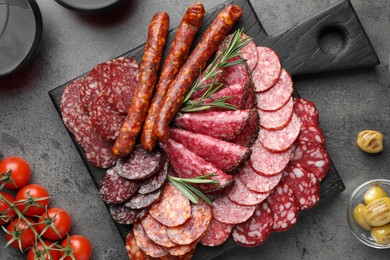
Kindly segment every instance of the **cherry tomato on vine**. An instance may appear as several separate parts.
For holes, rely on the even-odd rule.
[[[7,227],[8,231],[13,233],[13,235],[7,233],[6,236],[6,241],[10,241],[13,237],[14,236],[20,239],[21,243],[21,249],[24,250],[32,246],[35,240],[35,235],[33,231],[29,228],[27,224],[24,220],[20,219],[14,219]],[[13,248],[18,249],[19,249],[19,244],[17,240],[15,240],[10,244]],[[27,218],[27,219],[31,224],[35,224],[35,222],[32,218]]]
[[[15,211],[12,209],[10,207],[4,200],[0,199],[0,225],[2,225],[10,222],[16,215]],[[0,192],[1,195],[7,200],[12,203],[15,201],[15,198],[9,194],[4,192]]]
[[[71,235],[73,236],[69,236],[70,242],[71,247],[73,251],[73,256],[74,256],[76,260],[89,260],[92,254],[92,247],[90,242],[86,237],[79,235]],[[67,238],[62,242],[61,246],[63,247],[67,247],[68,245],[68,238]],[[72,258],[68,256],[63,259],[65,260],[69,260]]]
[[[39,250],[43,250],[44,248],[41,242],[38,242],[36,246],[32,247],[28,252],[27,256],[27,260],[44,259],[48,260],[50,258],[49,257],[46,252],[45,254]],[[59,260],[61,256],[59,255],[61,254],[60,251],[53,250],[49,250],[49,254],[50,254],[52,260]],[[52,242],[45,240],[44,241],[47,247],[57,247],[54,245],[52,246]]]
[[[37,184],[29,184],[20,189],[16,196],[17,206],[16,204],[17,209],[27,216],[33,216],[42,214],[45,210],[45,207],[49,205],[50,199],[47,190],[43,187]],[[31,205],[25,212],[24,211],[27,205]],[[20,203],[20,201],[24,201],[27,203]],[[40,206],[36,206],[37,203]]]
[[[70,216],[64,209],[58,208],[51,208],[46,212],[48,213],[44,212],[38,222],[39,223],[36,227],[40,235],[45,228],[47,224],[44,222],[47,220],[51,221],[50,227],[46,230],[42,237],[44,237],[51,240],[59,240],[65,238],[71,227],[72,222]],[[59,235],[54,231],[53,225],[57,230],[59,234]]]
[[[16,156],[12,156],[4,159],[0,162],[0,175],[2,175],[8,172],[8,170],[11,170],[11,176],[14,182],[15,183],[9,182],[4,186],[10,189],[17,189],[22,187],[26,185],[30,179],[31,175],[31,172],[30,167],[27,161],[22,158]]]

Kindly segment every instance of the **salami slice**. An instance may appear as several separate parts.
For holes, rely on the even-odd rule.
[[[147,255],[143,252],[141,248],[139,248],[136,242],[135,236],[134,235],[133,230],[131,230],[126,237],[126,249],[130,260],[151,260],[152,258]]]
[[[208,88],[207,85],[211,84],[212,83],[214,79],[212,78],[205,80],[203,80],[206,73],[210,68],[210,64],[202,73],[200,77],[201,81],[203,81],[204,82],[199,85],[199,90],[196,91],[192,93],[191,98],[192,99],[200,98],[206,92]],[[224,71],[224,69],[220,69],[221,73],[219,73],[216,77],[215,82],[216,84],[221,83],[223,83]]]
[[[194,242],[188,245],[177,245],[172,247],[166,248],[165,249],[171,256],[172,257],[167,259],[188,259],[189,256],[191,260],[191,257],[198,242],[199,241],[194,241]]]
[[[140,194],[138,193],[130,198],[125,204],[125,206],[130,208],[133,209],[140,209],[148,207],[158,200],[161,194],[161,190],[157,190],[157,191],[147,194]]]
[[[245,95],[243,104],[242,109],[251,109],[255,107],[256,107],[255,101],[255,96],[253,84],[252,82],[248,87],[247,91]]]
[[[283,173],[283,177],[282,181],[290,186],[294,193],[295,198],[300,210],[308,209],[313,207],[319,202],[320,196],[320,188],[319,183],[316,177],[313,173],[307,171],[298,163],[290,163],[286,169]]]
[[[211,136],[217,138],[224,140],[230,140],[237,136],[243,129],[246,123],[255,111],[256,110],[238,110],[234,111],[212,112],[190,113],[184,114],[175,119],[176,125],[182,128],[193,132]]]
[[[168,183],[165,187],[162,193],[160,201],[152,205],[149,211],[149,213],[151,216],[162,224],[169,227],[173,227],[181,225],[191,216],[191,209],[189,200],[178,190],[175,187]]]
[[[258,46],[257,49],[258,55],[258,59],[257,64],[252,74],[252,78],[254,83],[255,88],[255,92],[260,92],[265,91],[272,87],[278,80],[281,73],[281,64],[279,58],[275,52],[269,48],[265,47]]]
[[[282,152],[290,149],[293,144],[297,138],[299,134],[300,130],[300,123],[297,117],[293,114],[292,118],[289,124],[285,128],[278,130],[272,130],[260,129],[259,139],[263,146],[267,149],[274,152]]]
[[[264,92],[257,93],[256,96],[257,103],[257,107],[265,111],[273,111],[277,110],[287,103],[290,99],[293,91],[293,83],[291,77],[285,69],[282,70],[280,77],[273,87]]]
[[[167,234],[170,240],[177,244],[182,245],[186,245],[190,244],[200,238],[202,234],[206,232],[211,221],[212,216],[211,207],[207,203],[202,200],[200,200],[198,204],[191,204],[191,217],[182,225],[175,227],[171,227],[167,229]]]
[[[248,148],[237,145],[218,139],[205,135],[199,134],[176,128],[171,128],[171,138],[182,144],[188,149],[208,162],[212,163],[214,165],[219,169],[223,171],[232,171],[246,159],[247,159],[250,154],[250,150]]]
[[[172,139],[168,139],[168,140],[165,144],[161,146],[163,148],[167,155],[173,168],[178,175],[183,178],[194,178],[200,176],[207,175],[213,173],[217,175],[212,177],[212,179],[218,181],[218,185],[209,184],[205,184],[197,185],[200,189],[206,192],[212,192],[221,190],[225,189],[232,183],[233,177],[225,173],[186,148],[181,144],[177,142]]]
[[[166,247],[172,247],[176,245],[176,244],[172,242],[169,238],[167,234],[167,227],[163,225],[152,217],[149,213],[146,217],[141,220],[142,226],[145,232],[150,239],[157,244]]]
[[[272,230],[273,224],[273,214],[267,202],[264,201],[256,207],[255,213],[252,216],[252,217],[245,222],[237,225],[233,228],[232,235],[234,241],[239,245],[246,247],[253,247],[261,244],[265,242],[269,236]]]
[[[293,191],[288,184],[284,183],[280,183],[271,193],[267,200],[273,214],[273,218],[274,220],[273,224],[272,231],[278,232],[282,232],[287,230],[291,228],[297,221],[298,211],[298,207],[295,200],[294,196]]]
[[[248,162],[246,162],[239,172],[236,179],[237,181],[237,178],[241,180],[244,185],[250,190],[254,192],[264,193],[267,194],[276,186],[277,186],[280,181],[282,177],[282,173],[279,174],[274,176],[264,176],[256,173],[250,166]]]
[[[165,182],[167,178],[168,172],[168,161],[165,161],[163,166],[156,174],[141,182],[140,181],[140,186],[138,192],[140,194],[147,194],[155,191],[162,187],[162,186]]]
[[[211,222],[208,228],[207,232],[200,242],[202,244],[206,246],[212,247],[220,245],[224,243],[228,238],[232,230],[233,226],[233,225],[220,222],[214,218],[212,218]]]
[[[234,138],[229,142],[242,146],[250,147],[257,138],[258,137],[259,125],[259,116],[257,112],[257,110],[255,110],[246,123],[243,130]]]
[[[294,98],[294,112],[298,117],[301,122],[306,122],[316,126],[320,125],[319,124],[319,114],[317,109],[314,103],[308,100],[300,98]]]
[[[250,165],[255,171],[258,174],[266,176],[273,176],[281,174],[287,165],[290,158],[291,153],[290,149],[280,153],[271,152],[265,148],[264,148],[258,138],[252,148],[252,153],[249,162]]]
[[[231,86],[229,85],[239,84],[243,85],[247,87],[251,83],[250,72],[250,71],[246,63],[242,63],[231,66],[225,68],[224,83],[225,86]],[[232,62],[240,59],[239,57],[235,57],[235,58],[229,60],[229,62]]]
[[[160,246],[155,243],[148,237],[143,228],[140,222],[138,222],[134,224],[133,230],[137,245],[148,255],[155,258],[160,257],[167,255],[167,253],[164,249],[164,248]]]
[[[237,224],[242,223],[249,219],[253,214],[255,210],[256,206],[242,206],[235,203],[230,200],[225,196],[216,199],[213,203],[213,217],[217,220],[223,223],[230,224]]]
[[[114,205],[110,205],[110,213],[112,217],[117,223],[125,225],[130,225],[144,217],[147,213],[147,209],[135,210],[126,207],[122,204]]]
[[[103,178],[100,185],[99,191],[100,195],[105,202],[109,204],[119,204],[124,202],[133,196],[136,192],[138,188],[138,184],[136,182],[130,181],[120,176],[116,173],[115,168],[110,168],[107,172]]]
[[[325,138],[320,128],[307,122],[302,122],[301,125],[300,129],[300,133],[298,137],[297,142],[310,142],[325,146]]]
[[[325,176],[326,176],[329,169],[330,162],[330,158],[328,153],[324,147],[320,145],[313,143],[298,143],[294,145],[292,150],[291,161],[298,163],[303,167],[306,171],[314,173],[318,180],[322,181]]]
[[[143,146],[138,145],[134,149],[128,158],[123,159],[119,160],[116,166],[119,175],[127,179],[134,180],[141,180],[146,179],[152,176],[159,171],[162,166],[164,159],[161,153],[157,150],[151,153],[148,152],[141,147]]]
[[[226,193],[227,197],[232,201],[240,205],[247,206],[253,206],[258,204],[265,200],[268,196],[270,192],[264,193],[257,193],[250,190],[245,186],[239,178],[237,178],[236,177],[234,186]]]
[[[285,128],[291,120],[293,113],[293,101],[291,97],[290,100],[284,105],[279,109],[275,111],[264,111],[259,109],[258,111],[260,119],[260,125],[263,129],[272,130],[279,130]]]

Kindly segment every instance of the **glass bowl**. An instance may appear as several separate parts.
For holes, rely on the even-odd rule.
[[[369,188],[374,185],[380,186],[383,189],[390,195],[390,180],[382,179],[376,179],[364,183],[355,189],[350,198],[347,209],[347,216],[348,222],[350,229],[355,237],[361,242],[366,245],[373,248],[380,249],[390,249],[390,244],[386,245],[379,244],[372,239],[370,231],[366,231],[357,224],[353,216],[353,212],[355,207],[360,203],[364,203],[363,199],[364,195]]]

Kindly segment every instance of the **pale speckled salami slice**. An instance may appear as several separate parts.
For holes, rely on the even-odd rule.
[[[230,224],[238,224],[244,222],[251,217],[255,210],[256,206],[242,206],[235,203],[230,200],[225,196],[216,199],[213,203],[213,217],[217,220],[223,223]]]
[[[320,128],[307,122],[302,122],[301,125],[300,129],[300,133],[297,139],[297,142],[310,142],[318,144],[324,146],[326,145],[326,143],[324,135]]]
[[[181,225],[189,219],[191,215],[191,208],[189,200],[178,190],[174,186],[169,183],[167,183],[164,188],[159,202],[153,204],[149,211],[149,213],[151,216],[162,224],[169,227],[173,227]]]
[[[147,194],[140,194],[138,193],[131,197],[125,204],[125,206],[130,208],[133,209],[140,209],[148,207],[158,200],[161,194],[161,190],[157,190],[157,191]]]
[[[220,245],[224,243],[228,238],[232,230],[233,226],[233,225],[220,222],[214,218],[212,218],[211,222],[208,228],[207,232],[200,242],[202,244],[206,246],[212,247]]]
[[[175,243],[181,245],[187,245],[192,243],[202,236],[206,231],[211,221],[212,216],[211,207],[207,203],[202,200],[200,200],[198,204],[191,204],[191,217],[182,225],[175,227],[171,227],[167,229],[167,234],[170,240]]]
[[[152,258],[150,256],[146,255],[144,251],[137,245],[136,240],[133,231],[131,229],[126,237],[126,250],[130,260],[151,260]]]
[[[136,192],[138,188],[138,183],[128,180],[120,176],[115,172],[115,168],[110,168],[107,172],[103,178],[100,185],[99,191],[100,195],[105,202],[109,204],[120,204],[126,201],[133,196]]]
[[[235,181],[234,185],[226,194],[227,197],[232,201],[240,205],[247,206],[253,206],[258,204],[265,200],[268,196],[269,192],[264,193],[260,193],[254,192],[248,189],[239,178],[236,178]]]
[[[320,125],[319,124],[319,114],[317,109],[314,103],[308,100],[300,98],[294,98],[294,112],[302,123],[306,122],[316,126]]]
[[[147,194],[155,191],[162,187],[162,186],[165,182],[167,180],[168,172],[168,161],[165,161],[164,164],[156,174],[151,177],[140,182],[140,187],[138,191],[138,193],[143,194]]]
[[[258,111],[260,119],[260,126],[265,129],[270,130],[279,130],[287,126],[291,119],[293,114],[293,101],[291,97],[290,100],[284,105],[279,109],[275,111],[264,111],[260,109]]]
[[[160,246],[155,243],[148,237],[143,228],[140,222],[138,222],[134,224],[133,230],[137,245],[148,255],[156,258],[165,256],[167,253],[164,249],[164,248]]]
[[[144,217],[147,213],[147,209],[135,210],[129,208],[124,206],[125,205],[121,204],[116,205],[112,204],[109,209],[110,209],[110,213],[112,217],[117,223],[125,225],[130,225]]]
[[[285,69],[283,68],[279,79],[274,86],[266,91],[262,92],[256,94],[257,108],[267,111],[273,111],[277,110],[287,103],[290,99],[293,91],[293,83],[291,77]]]
[[[278,80],[281,73],[281,64],[278,55],[274,51],[267,47],[258,46],[257,49],[258,55],[258,59],[257,64],[252,74],[252,79],[254,83],[255,88],[255,92],[260,92],[265,91],[272,87]]]
[[[273,224],[273,215],[268,203],[264,201],[256,207],[256,209],[252,217],[245,222],[234,226],[232,233],[232,237],[235,242],[239,245],[246,247],[253,247],[261,244],[265,242],[269,236],[272,230]]]
[[[172,242],[169,238],[167,234],[167,227],[163,225],[148,214],[146,217],[141,220],[142,226],[147,236],[157,244],[166,247],[171,247],[176,246],[176,244]]]
[[[248,120],[245,125],[243,130],[235,137],[231,140],[229,141],[231,142],[238,145],[243,146],[250,147],[257,138],[258,137],[259,127],[259,116],[256,109],[255,111],[254,111],[254,112]]]
[[[273,218],[274,220],[273,224],[272,231],[278,232],[282,232],[287,230],[291,228],[297,221],[298,213],[298,207],[296,203],[293,191],[288,184],[284,183],[280,183],[271,193],[267,200],[273,214]]]

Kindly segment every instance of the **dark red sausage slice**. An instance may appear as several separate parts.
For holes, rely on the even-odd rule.
[[[224,243],[228,238],[232,230],[233,226],[233,225],[220,222],[216,219],[212,218],[211,222],[208,228],[207,232],[200,242],[202,244],[206,246],[212,247],[220,245]]]
[[[167,160],[164,164],[156,174],[141,182],[140,183],[140,187],[138,191],[138,193],[143,194],[147,194],[155,191],[161,187],[165,182],[167,178],[168,172],[168,162]]]
[[[140,222],[138,222],[134,224],[133,230],[137,245],[148,255],[156,258],[165,256],[167,253],[164,249],[164,248],[160,246],[155,243],[148,237],[143,228]]]
[[[314,103],[308,100],[300,98],[294,98],[294,112],[298,117],[301,122],[306,122],[316,126],[320,125],[319,124],[319,114],[317,109]]]
[[[247,91],[245,95],[242,109],[251,109],[255,107],[256,107],[255,100],[255,95],[253,85],[253,83],[251,83],[248,87]]]
[[[129,225],[143,218],[147,213],[147,209],[135,210],[129,208],[124,206],[123,204],[120,204],[116,205],[110,205],[110,213],[112,217],[117,223],[125,225]]]
[[[227,197],[232,201],[240,205],[247,206],[257,205],[263,201],[268,197],[269,193],[270,192],[264,193],[260,193],[254,192],[248,189],[242,182],[239,178],[236,178],[235,181],[234,185],[226,194]]]
[[[158,200],[161,194],[161,190],[157,190],[157,191],[144,195],[145,194],[140,194],[138,193],[130,198],[125,204],[125,206],[130,208],[133,209],[140,209],[148,207]]]
[[[250,74],[250,70],[247,65],[246,63],[241,63],[225,68],[224,81],[224,85],[227,86],[238,84],[245,85],[243,86],[248,87],[251,82]],[[237,57],[236,57],[228,61],[232,62],[241,58]]]
[[[141,220],[142,226],[147,236],[157,244],[166,247],[172,247],[176,245],[176,244],[172,242],[169,238],[167,234],[167,227],[162,224],[156,220],[150,215],[148,214],[146,217]]]
[[[258,136],[259,128],[259,115],[257,111],[258,110],[255,110],[246,123],[243,130],[235,137],[231,140],[229,141],[231,142],[238,145],[249,147],[254,143]]]
[[[216,199],[213,203],[213,217],[217,220],[223,223],[230,224],[238,224],[244,222],[252,216],[255,210],[256,206],[242,206],[235,203],[230,200],[225,196]]]
[[[300,133],[298,137],[297,142],[310,142],[318,144],[324,146],[326,144],[324,135],[319,127],[318,127],[307,122],[302,122],[304,123],[301,123]]]
[[[257,64],[253,72],[252,77],[254,84],[255,88],[255,92],[262,92],[267,90],[271,88],[278,80],[281,73],[281,64],[279,58],[275,52],[269,48],[258,46],[257,49],[258,55],[258,59]]]
[[[279,109],[275,111],[264,111],[259,109],[258,111],[260,119],[260,125],[263,129],[272,130],[279,130],[284,128],[287,126],[291,119],[293,114],[293,101],[291,97],[290,100],[284,105]]]
[[[191,99],[196,99],[202,97],[205,92],[207,91],[208,87],[209,84],[213,83],[213,80],[215,79],[212,78],[205,80],[204,77],[205,76],[207,71],[212,67],[209,65],[203,70],[201,75],[200,77],[200,81],[204,81],[199,85],[199,89],[198,90],[193,92],[191,96]],[[215,84],[223,83],[224,73],[225,75],[225,71],[224,69],[220,69],[221,73],[217,74],[215,80]]]

